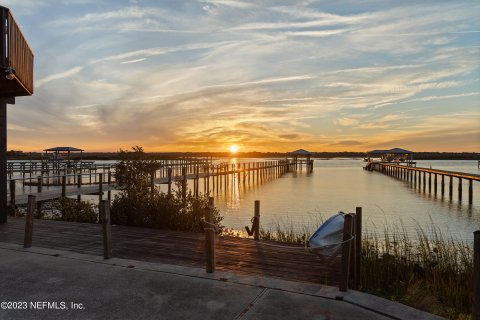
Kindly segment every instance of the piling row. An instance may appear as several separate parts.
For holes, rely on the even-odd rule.
[[[466,180],[468,184],[468,204],[473,204],[473,181],[480,181],[480,175],[457,172],[430,169],[426,168],[412,167],[400,165],[384,163],[375,163],[370,165],[371,169],[410,183],[414,187],[425,192],[435,195],[439,194],[444,198],[447,191],[449,199],[452,200],[454,192],[454,179],[457,179],[457,192],[458,200],[462,202],[463,192],[463,180]]]

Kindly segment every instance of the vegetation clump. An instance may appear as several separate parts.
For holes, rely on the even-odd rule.
[[[366,292],[398,302],[431,313],[451,319],[463,320],[470,319],[472,295],[473,259],[473,247],[455,238],[446,238],[437,228],[433,227],[427,232],[417,225],[415,237],[410,237],[403,225],[391,225],[384,227],[383,233],[373,233],[364,232],[362,236],[361,276],[360,291]],[[292,225],[286,226],[277,223],[271,230],[262,229],[259,236],[263,239],[294,243],[304,243],[313,232],[304,228],[304,232],[297,233]]]
[[[98,217],[98,207],[95,205],[88,202],[78,201],[74,199],[66,198],[62,198],[57,200],[56,200],[51,203],[52,211],[58,213],[55,215],[51,215],[52,219],[56,220],[89,223],[97,223],[99,218]]]
[[[147,158],[141,147],[135,146],[132,151],[120,150],[120,160],[116,168],[116,180],[123,189],[114,197],[111,208],[111,219],[113,224],[127,225],[198,232],[202,232],[201,220],[208,212],[208,195],[201,194],[197,197],[193,196],[191,192],[186,192],[184,197],[180,185],[170,194],[162,192],[152,184],[153,173],[160,168],[159,162]],[[217,209],[212,208],[213,222],[221,229],[222,218]]]
[[[409,239],[404,228],[387,228],[382,236],[367,234],[363,236],[362,257],[361,290],[396,301],[432,313],[451,319],[468,319],[471,312],[473,265],[473,248],[465,243],[453,238],[446,239],[437,229],[433,228],[428,233],[418,226],[416,239]]]

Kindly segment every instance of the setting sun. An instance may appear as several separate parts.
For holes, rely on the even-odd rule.
[[[238,150],[238,146],[234,144],[229,147],[231,148],[229,148],[231,153],[236,153]]]

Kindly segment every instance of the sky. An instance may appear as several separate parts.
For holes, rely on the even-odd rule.
[[[0,5],[10,8],[35,54],[34,96],[17,98],[16,104],[8,107],[8,149],[36,151],[55,146],[72,146],[91,151],[117,151],[139,145],[149,152],[190,151],[227,151],[232,144],[238,145],[239,151],[284,152],[302,148],[311,151],[367,151],[372,149],[397,147],[418,151],[480,152],[480,1],[301,1],[193,0],[189,1],[25,0],[0,0]]]

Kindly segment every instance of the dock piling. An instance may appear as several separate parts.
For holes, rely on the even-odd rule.
[[[351,241],[348,241],[351,239],[352,235],[353,218],[351,214],[346,214],[344,222],[343,239],[342,249],[341,266],[340,277],[339,290],[343,292],[347,291],[348,287],[349,273],[350,251],[351,247]]]
[[[360,284],[361,276],[361,261],[362,239],[362,207],[356,207],[355,220],[355,269],[354,274],[353,289],[358,290]]]
[[[110,209],[110,203],[105,200],[100,200],[100,214],[102,225],[103,242],[104,248],[104,259],[110,259],[112,256],[112,240],[111,238],[112,234],[111,230]]]
[[[30,248],[32,244],[33,230],[33,222],[34,212],[36,204],[36,197],[32,195],[29,195],[28,198],[27,210],[25,222],[24,246],[24,248]]]
[[[215,271],[216,265],[215,238],[215,231],[213,227],[209,226],[210,227],[205,228],[205,233],[206,239],[205,243],[206,255],[206,273],[212,273]],[[209,202],[208,209],[205,219],[208,224],[213,224],[214,197],[209,197]]]

